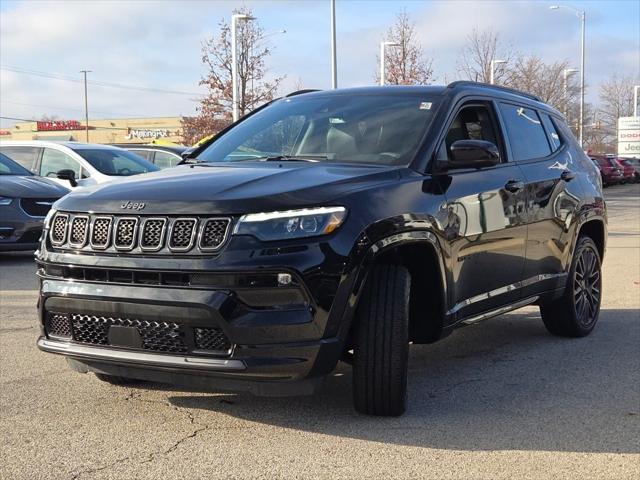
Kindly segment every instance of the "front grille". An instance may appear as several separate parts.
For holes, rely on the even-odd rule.
[[[185,251],[190,249],[193,244],[195,229],[197,221],[194,219],[187,219],[181,218],[174,221],[171,231],[169,243],[169,249],[177,251]]]
[[[65,314],[49,314],[47,317],[47,322],[45,328],[47,335],[56,337],[69,338],[72,336],[71,326],[69,320],[69,316]]]
[[[140,241],[140,245],[143,250],[159,250],[163,245],[166,220],[162,218],[151,218],[144,221],[142,229],[142,235]]]
[[[57,214],[54,219],[52,223],[51,232],[51,242],[55,245],[60,245],[65,243],[67,234],[68,215],[64,214]]]
[[[109,217],[98,217],[95,218],[92,226],[90,243],[93,248],[100,249],[104,249],[108,247],[110,239],[110,234],[112,219]]]
[[[196,250],[202,253],[220,251],[228,237],[231,227],[231,218],[195,218],[148,217],[142,216],[122,216],[77,214],[57,212],[49,226],[49,238],[53,246],[59,248],[71,248],[81,251],[99,251],[113,254],[126,252],[130,254],[147,253],[171,253],[186,254]]]
[[[119,218],[115,227],[115,233],[114,244],[117,249],[123,249],[130,250],[135,246],[136,234],[137,218],[126,218]]]
[[[44,217],[48,213],[56,199],[40,198],[36,199],[26,198],[21,198],[20,201],[21,208],[30,216]]]
[[[70,234],[69,243],[74,246],[81,247],[85,245],[89,223],[89,220],[87,216],[75,216],[71,222]]]
[[[221,329],[215,328],[195,328],[195,341],[197,349],[224,352],[229,352],[232,346],[227,336],[223,333]]]
[[[71,314],[73,338],[76,342],[98,345],[109,345],[109,330],[111,326],[133,327],[137,329],[142,339],[141,349],[157,352],[172,353],[187,353],[188,348],[184,340],[184,334],[177,323],[142,320],[77,314]]]
[[[215,250],[221,247],[226,237],[229,225],[229,219],[209,219],[204,224],[200,241],[200,248],[203,250]]]

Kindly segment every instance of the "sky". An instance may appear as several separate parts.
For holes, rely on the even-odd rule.
[[[61,119],[83,118],[84,104],[80,70],[88,69],[90,81],[147,88],[147,91],[89,84],[90,118],[112,118],[193,115],[203,89],[197,84],[205,71],[201,61],[201,44],[206,37],[217,34],[220,19],[229,19],[233,9],[244,5],[251,8],[266,33],[273,52],[267,63],[269,77],[287,75],[279,93],[291,92],[299,83],[306,88],[330,89],[330,0],[177,1],[164,0],[22,1],[0,0],[0,117],[28,119],[54,115]],[[433,60],[434,83],[443,84],[456,79],[456,64],[467,35],[474,29],[496,31],[504,42],[523,54],[535,54],[549,62],[567,60],[578,69],[580,50],[580,21],[569,9],[549,10],[554,1],[378,0],[337,0],[338,87],[373,85],[377,66],[376,59],[380,41],[398,13],[404,9],[415,23],[425,55]],[[640,0],[583,1],[561,3],[587,12],[586,63],[587,100],[596,101],[599,84],[612,74],[640,77]],[[14,120],[0,118],[0,126],[8,127]]]

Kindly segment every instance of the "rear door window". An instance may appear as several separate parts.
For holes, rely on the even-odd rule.
[[[153,154],[154,152],[150,150],[147,150],[127,149],[131,152],[149,161],[153,161]]]
[[[154,164],[162,169],[173,167],[177,165],[182,159],[171,153],[163,151],[155,151]]]
[[[36,167],[38,159],[43,149],[39,147],[21,146],[0,146],[0,151],[5,155],[19,164],[33,173],[37,173]]]
[[[550,155],[552,151],[540,118],[536,111],[519,105],[500,103],[500,109],[509,139],[514,159],[520,161],[546,157]]]

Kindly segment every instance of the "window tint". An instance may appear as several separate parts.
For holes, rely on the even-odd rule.
[[[470,106],[462,109],[458,114],[448,130],[444,143],[441,147],[438,155],[440,160],[451,159],[451,147],[453,143],[459,140],[483,140],[491,142],[498,146],[498,139],[488,107],[484,106]]]
[[[45,148],[42,157],[39,175],[46,177],[50,177],[55,178],[57,173],[61,170],[66,169],[74,170],[76,178],[81,178],[81,166],[78,162],[63,152],[49,148]]]
[[[506,128],[514,158],[516,160],[525,160],[545,157],[551,154],[551,149],[540,119],[536,111],[520,106],[509,104],[500,104],[500,108]]]
[[[117,148],[99,148],[94,149],[88,148],[76,148],[74,151],[86,160],[97,170],[101,173],[111,176],[127,176],[150,172],[159,170],[156,166],[147,161],[135,154],[125,150]]]
[[[17,146],[1,146],[0,151],[7,156],[25,168],[35,173],[36,163],[42,149],[37,147]]]
[[[169,168],[175,166],[182,159],[171,153],[163,151],[155,151],[154,164],[161,169]]]
[[[562,142],[557,130],[551,118],[547,114],[542,114],[541,116],[543,124],[546,130],[548,135],[548,139],[554,153],[556,151],[562,146]]]

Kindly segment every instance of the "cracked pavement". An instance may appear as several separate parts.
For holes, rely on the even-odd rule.
[[[141,384],[133,388],[107,385],[92,375],[71,372],[61,357],[41,353],[34,347],[37,335],[35,266],[29,254],[0,255],[0,479],[67,479],[336,478],[539,479],[546,478],[617,479],[640,478],[640,184],[606,189],[610,211],[609,244],[604,266],[604,302],[599,325],[589,338],[572,340],[549,337],[534,306],[457,331],[437,344],[412,347],[410,365],[408,414],[398,419],[369,418],[354,413],[351,406],[350,369],[341,364],[316,396],[290,398],[259,398],[244,394],[189,392],[158,384]]]

